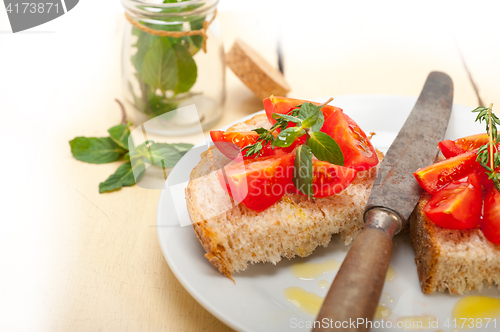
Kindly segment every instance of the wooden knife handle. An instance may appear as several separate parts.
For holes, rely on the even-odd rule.
[[[392,250],[392,238],[383,230],[376,228],[366,228],[358,235],[344,260],[338,273],[327,295],[317,318],[320,326],[315,325],[314,331],[368,331],[370,326],[366,324],[367,320],[372,320],[376,310],[387,272]],[[363,324],[356,324],[362,320]]]

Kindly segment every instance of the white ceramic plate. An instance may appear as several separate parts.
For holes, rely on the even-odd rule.
[[[309,257],[283,261],[276,265],[268,264],[252,265],[247,271],[233,275],[235,283],[221,275],[204,257],[204,251],[191,226],[180,228],[179,224],[189,224],[183,193],[192,168],[199,162],[199,153],[207,147],[201,144],[187,153],[171,172],[168,179],[169,185],[177,184],[173,201],[171,191],[166,189],[162,191],[158,204],[157,215],[158,236],[162,251],[172,271],[190,294],[204,307],[216,317],[237,331],[310,331],[307,325],[315,318],[303,311],[285,298],[284,290],[289,287],[296,286],[325,297],[327,290],[319,287],[318,281],[325,280],[331,283],[337,271],[324,274],[313,280],[302,280],[292,276],[291,269],[292,264],[307,262],[320,263],[332,258],[341,263],[348,250],[335,234],[328,248],[319,248]],[[462,297],[443,294],[423,295],[420,289],[414,258],[414,253],[407,236],[397,234],[391,264],[397,274],[394,280],[386,283],[383,290],[393,301],[384,295],[381,300],[392,312],[387,319],[393,323],[393,328],[375,328],[371,330],[400,331],[395,326],[399,320],[405,317],[428,316],[435,318],[440,326],[427,331],[453,331],[452,311],[455,304]],[[333,105],[343,108],[346,113],[355,120],[366,133],[377,132],[372,140],[375,147],[386,152],[416,102],[416,98],[401,96],[371,95],[336,96]],[[484,131],[484,127],[476,123],[469,107],[454,104],[446,138],[456,138]],[[500,292],[484,288],[481,294],[500,298]],[[496,329],[492,322],[486,330],[483,325],[481,331],[496,331],[500,326],[500,318]],[[178,205],[174,209],[174,200]]]

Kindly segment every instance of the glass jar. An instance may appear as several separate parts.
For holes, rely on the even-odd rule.
[[[189,134],[199,131],[200,126],[205,129],[221,117],[225,98],[225,70],[224,57],[216,11],[218,0],[185,0],[178,2],[174,0],[156,1],[122,0],[127,20],[124,34],[122,54],[122,86],[124,98],[132,112],[128,113],[134,124],[139,125],[153,118],[148,124],[148,131],[164,135],[176,135]],[[187,115],[181,108],[195,104],[198,116]]]

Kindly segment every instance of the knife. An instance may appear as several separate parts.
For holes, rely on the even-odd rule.
[[[413,109],[381,163],[364,212],[365,227],[355,239],[330,288],[315,322],[313,331],[331,331],[335,330],[352,331],[368,331],[370,326],[368,322],[372,320],[378,303],[388,268],[392,249],[392,239],[406,224],[420,197],[422,191],[412,174],[416,169],[427,166],[435,161],[438,152],[437,145],[444,137],[451,112],[453,97],[453,82],[449,76],[440,72],[431,72]]]

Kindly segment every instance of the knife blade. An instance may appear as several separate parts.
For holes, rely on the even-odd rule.
[[[399,133],[387,152],[380,166],[367,203],[366,211],[376,207],[382,207],[392,209],[405,222],[411,214],[421,195],[421,189],[412,174],[416,170],[434,163],[438,152],[437,147],[439,142],[443,140],[448,124],[452,106],[453,94],[453,84],[450,77],[444,73],[432,72],[428,77],[423,89],[413,109]]]
[[[392,239],[404,226],[420,198],[421,190],[412,174],[417,169],[433,163],[438,153],[437,145],[444,137],[451,113],[453,97],[453,82],[449,76],[440,72],[431,72],[413,109],[381,163],[364,213],[365,226],[362,232],[357,236],[341,266],[317,317],[318,328],[315,323],[313,331],[331,331],[341,329],[345,331],[365,331],[369,330],[380,296],[389,264],[392,248]]]

